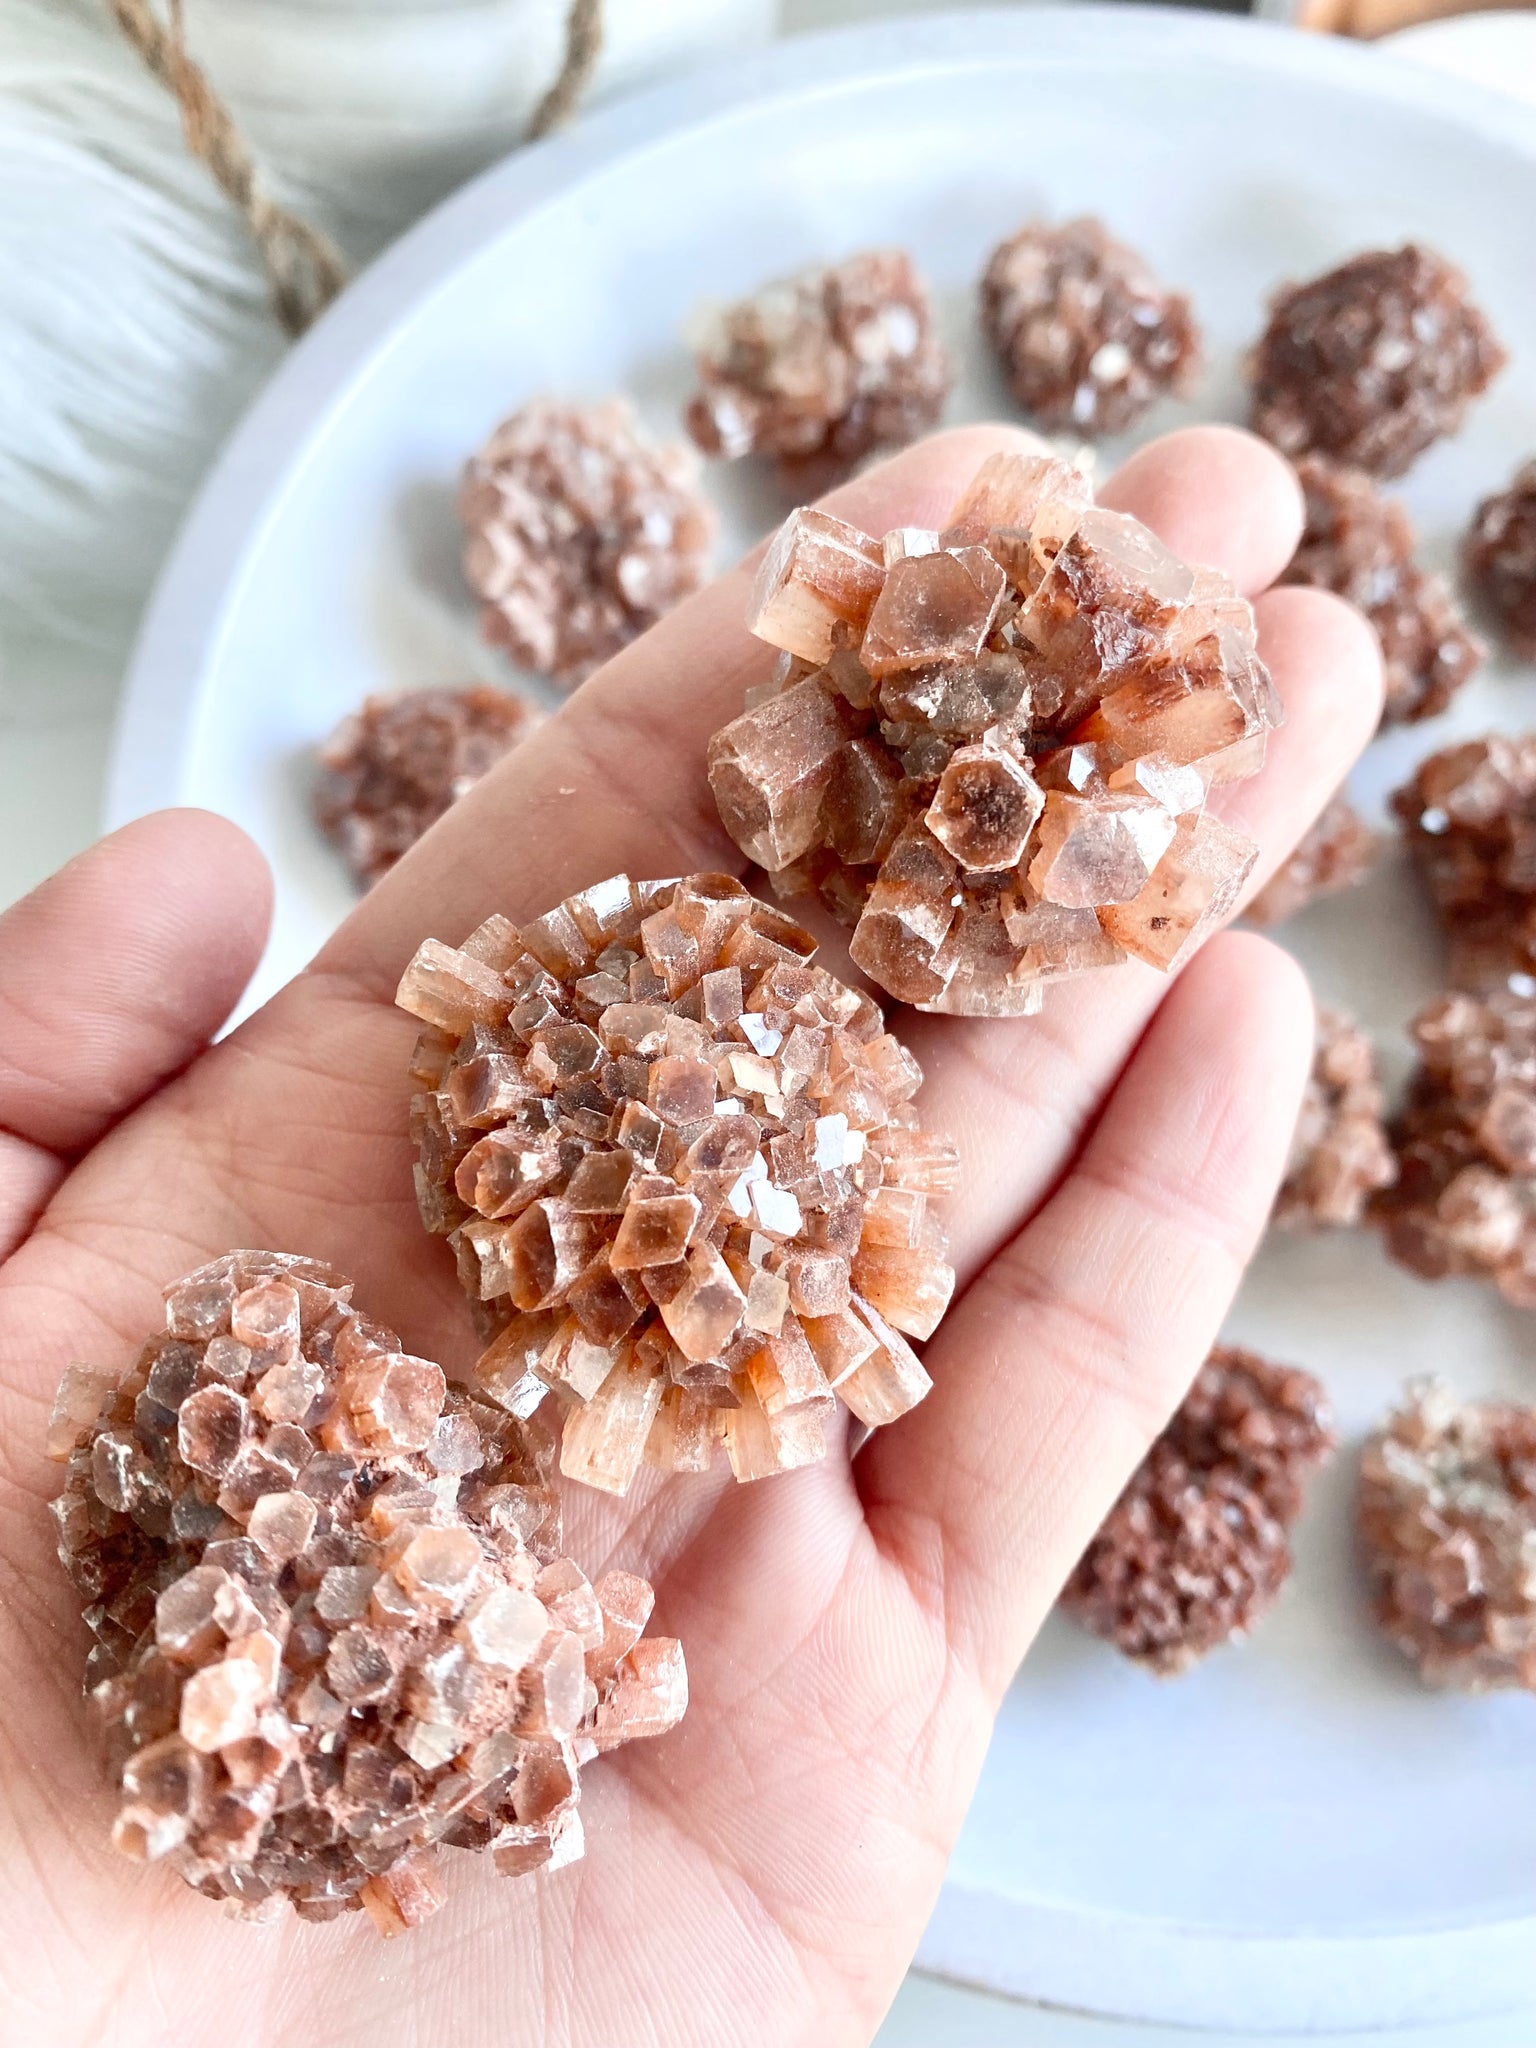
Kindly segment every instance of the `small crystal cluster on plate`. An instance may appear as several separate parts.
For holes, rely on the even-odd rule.
[[[1134,957],[1171,970],[1231,911],[1255,858],[1254,846],[1206,806],[1212,789],[1256,773],[1281,710],[1256,648],[1252,609],[1219,573],[1186,565],[1134,517],[1094,506],[1082,474],[1057,459],[1000,454],[985,465],[939,531],[901,528],[877,540],[820,511],[800,510],[782,529],[759,573],[748,623],[782,654],[774,684],[709,743],[709,775],[726,829],[786,897],[815,895],[852,928],[851,957],[885,991],[924,1010],[997,1017],[1035,1012],[1048,982]]]

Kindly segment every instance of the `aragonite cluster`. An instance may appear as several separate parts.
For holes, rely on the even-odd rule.
[[[1371,870],[1381,846],[1377,835],[1356,812],[1344,790],[1332,798],[1291,853],[1247,906],[1246,917],[1253,923],[1265,927],[1285,921],[1314,901],[1352,888]]]
[[[1175,1415],[1153,1445],[1078,1564],[1061,1595],[1063,1608],[1130,1658],[1164,1675],[1178,1674],[1217,1646],[1244,1634],[1275,1598],[1292,1569],[1289,1530],[1301,1511],[1307,1478],[1334,1446],[1325,1391],[1312,1375],[1231,1346],[1214,1349]]]
[[[1059,460],[1008,455],[987,462],[939,531],[900,528],[879,541],[818,510],[793,513],[762,565],[751,602],[750,628],[782,653],[775,680],[709,742],[709,776],[725,828],[785,896],[815,895],[851,927],[854,961],[886,992],[926,1010],[996,1016],[1036,1011],[1047,983],[1132,956],[1171,970],[1231,911],[1256,856],[1252,844],[1206,807],[1212,789],[1256,772],[1281,709],[1256,648],[1252,610],[1217,572],[1188,566],[1133,517],[1094,506],[1084,477]]]
[[[1341,1013],[1321,1007],[1318,1011],[1313,1066],[1306,1086],[1285,1177],[1271,1218],[1278,1227],[1299,1231],[1357,1226],[1364,1219],[1371,1197],[1396,1179],[1397,1167],[1383,1119],[1384,1097],[1378,1080],[1374,1048],[1369,1038]]]
[[[587,405],[534,400],[502,423],[465,469],[459,500],[466,536],[463,570],[479,600],[484,637],[522,667],[569,690],[705,583],[710,572],[716,518],[698,483],[698,458],[685,442],[657,443],[644,433],[626,399]]]
[[[1160,395],[1189,390],[1200,370],[1201,340],[1187,296],[1165,289],[1139,254],[1110,236],[1099,219],[1084,216],[1058,226],[1030,221],[993,251],[981,284],[982,326],[1002,362],[1017,402],[1047,431],[1095,436],[1122,432],[1136,423]]]
[[[896,249],[875,249],[773,281],[739,302],[709,311],[700,324],[695,360],[701,388],[687,407],[686,424],[696,443],[709,454],[735,458],[750,454],[771,457],[792,473],[838,474],[879,448],[901,446],[936,424],[954,378],[949,358],[934,332],[927,290],[906,253]]]
[[[1517,1307],[1536,1308],[1536,998],[1503,992],[1481,999],[1461,993],[1441,997],[1421,1010],[1411,1028],[1421,1058],[1391,1133],[1399,1164],[1398,1182],[1377,1199],[1392,1255],[1427,1279],[1463,1274],[1487,1278]]]
[[[1468,579],[1492,611],[1512,652],[1525,659],[1536,658],[1536,460],[1524,462],[1506,489],[1483,500],[1474,515],[1465,550]]]
[[[687,1705],[687,1677],[678,1642],[643,1636],[653,1597],[645,1580],[614,1570],[593,1582],[561,1551],[551,1432],[445,1385],[445,1376],[351,1306],[351,1286],[327,1267],[297,1256],[242,1250],[218,1259],[166,1290],[166,1323],[124,1378],[71,1367],[53,1412],[49,1450],[68,1464],[65,1489],[54,1505],[62,1555],[95,1639],[85,1677],[122,1795],[112,1841],[134,1860],[167,1862],[197,1889],[246,1917],[326,1920],[362,1907],[386,1936],[419,1922],[441,1902],[444,1848],[486,1851],[508,1876],[580,1857],[579,1768],[602,1750],[673,1726]]]
[[[1498,1688],[1536,1689],[1536,1408],[1514,1403],[1461,1401],[1443,1381],[1427,1380],[1410,1384],[1400,1405],[1366,1444],[1361,1458],[1357,1522],[1378,1625],[1430,1684],[1475,1692]]]
[[[1521,996],[1536,995],[1536,736],[1495,734],[1451,746],[1426,758],[1392,799],[1410,853],[1440,913],[1449,948],[1449,977],[1452,985],[1478,992],[1507,989]]]
[[[1384,722],[1412,722],[1439,715],[1473,676],[1484,658],[1485,647],[1467,626],[1444,580],[1418,564],[1414,531],[1403,505],[1382,495],[1369,473],[1312,455],[1296,464],[1307,510],[1303,535],[1281,582],[1330,590],[1356,606],[1375,627],[1382,651],[1385,685]]]
[[[345,718],[319,750],[319,774],[314,793],[315,818],[364,886],[373,883],[537,722],[527,703],[509,693],[483,684],[459,688],[430,688],[367,698],[359,710]]]
[[[565,1411],[559,1463],[566,1476],[622,1494],[646,1461],[670,1472],[706,1469],[722,1442],[736,1478],[747,1481],[820,1459],[837,1399],[869,1426],[890,1422],[924,1396],[931,1382],[907,1339],[932,1334],[955,1284],[934,1202],[959,1181],[955,1146],[922,1130],[912,1105],[922,1072],[869,1000],[812,963],[811,936],[725,874],[659,882],[613,877],[521,928],[493,917],[457,949],[429,939],[406,970],[397,1000],[426,1026],[414,1058],[418,1201],[428,1230],[447,1235],[489,1341],[474,1376],[481,1394],[519,1415]]]
[[[1317,278],[1283,288],[1271,301],[1269,321],[1249,360],[1253,427],[1290,457],[1317,453],[1384,479],[1400,475],[1431,443],[1458,428],[1472,400],[1483,392],[1508,358],[1488,322],[1470,298],[1467,278],[1451,262],[1421,244],[1362,253]]]

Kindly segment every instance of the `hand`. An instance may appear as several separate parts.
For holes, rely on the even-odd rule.
[[[456,940],[494,909],[523,921],[612,871],[649,876],[744,864],[719,828],[704,775],[704,744],[771,659],[743,630],[746,572],[737,569],[615,660],[444,820],[357,909],[310,969],[222,1044],[207,1045],[255,964],[269,888],[258,854],[234,827],[200,812],[165,812],[114,834],[0,919],[0,2025],[15,2042],[209,2043],[663,2044],[867,2042],[894,1992],[937,1891],[1004,1690],[1071,1565],[1204,1357],[1264,1223],[1286,1152],[1312,1041],[1307,989],[1288,958],[1257,936],[1218,936],[1171,985],[1136,964],[1052,990],[1038,1019],[999,1023],[902,1015],[898,1025],[926,1068],[923,1121],[959,1139],[968,1179],[947,1207],[960,1292],[927,1357],[933,1395],[860,1454],[742,1488],[719,1476],[644,1481],[623,1503],[569,1488],[569,1546],[594,1574],[612,1562],[655,1580],[658,1630],[684,1638],[694,1698],[680,1730],[596,1763],[586,1778],[587,1861],[519,1882],[456,1858],[448,1904],[422,1929],[386,1949],[363,1917],[263,1931],[228,1921],[164,1870],[125,1863],[106,1847],[112,1806],[79,1694],[85,1643],[44,1510],[59,1478],[40,1451],[52,1391],[71,1359],[125,1368],[159,1318],[161,1285],[232,1245],[304,1251],[355,1276],[360,1306],[453,1370],[475,1350],[449,1255],[420,1229],[411,1194],[405,1067],[415,1028],[390,1002],[402,967],[424,935]],[[1222,793],[1222,812],[1261,843],[1260,883],[1336,787],[1378,718],[1379,664],[1370,630],[1330,596],[1287,588],[1257,598],[1262,646],[1288,710],[1261,777]],[[1243,434],[1206,427],[1146,447],[1101,494],[1256,595],[1279,573],[1299,533],[1299,494],[1281,460]],[[914,448],[833,496],[831,508],[869,530],[936,521],[987,453],[1025,437],[968,428]]]

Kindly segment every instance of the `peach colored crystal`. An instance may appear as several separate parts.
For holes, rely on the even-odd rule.
[[[515,1414],[564,1419],[560,1461],[566,1475],[623,1494],[646,1461],[667,1470],[704,1470],[722,1445],[737,1479],[757,1478],[820,1458],[838,1399],[867,1425],[892,1421],[926,1393],[929,1379],[908,1339],[931,1336],[955,1284],[936,1204],[960,1177],[954,1145],[921,1129],[911,1102],[923,1076],[873,1003],[812,963],[812,937],[727,875],[702,874],[671,882],[597,884],[521,929],[494,917],[455,951],[429,940],[406,971],[397,1000],[426,1026],[414,1059],[418,1199],[427,1228],[447,1237],[488,1343],[475,1374],[479,1392]]]
[[[601,1749],[672,1727],[688,1703],[681,1646],[642,1637],[652,1598],[645,1581],[615,1570],[593,1582],[561,1551],[552,1431],[447,1385],[438,1367],[402,1354],[395,1338],[351,1307],[349,1283],[307,1258],[235,1251],[167,1289],[167,1323],[120,1382],[72,1367],[60,1388],[48,1445],[67,1465],[66,1488],[54,1505],[61,1553],[94,1637],[85,1676],[122,1798],[112,1840],[130,1858],[167,1861],[195,1888],[246,1918],[269,1920],[288,1906],[316,1921],[362,1907],[385,1936],[413,1927],[441,1902],[446,1849],[487,1850],[511,1874],[564,1864],[581,1853],[578,1767]],[[281,1419],[262,1392],[281,1375]]]
[[[697,486],[698,459],[686,443],[654,443],[643,433],[625,399],[587,406],[535,400],[503,422],[466,468],[459,498],[466,533],[465,578],[481,602],[483,635],[520,666],[570,689],[707,580],[715,529],[714,511]]]
[[[1281,708],[1256,650],[1252,610],[1217,573],[1184,564],[1134,518],[1093,507],[1084,477],[1060,460],[998,455],[983,468],[940,532],[899,529],[878,542],[820,511],[793,513],[762,564],[748,615],[752,630],[782,651],[776,679],[709,743],[710,779],[726,829],[787,899],[816,896],[853,930],[853,960],[889,994],[928,1010],[995,1016],[1034,1012],[1048,982],[1131,957],[1174,968],[1234,909],[1255,849],[1206,807],[1211,789],[1257,772]]]
[[[933,332],[927,291],[907,256],[898,250],[870,250],[766,284],[755,295],[706,315],[696,355],[700,389],[686,411],[688,431],[707,453],[733,458],[752,453],[775,458],[792,472],[812,466],[827,476],[846,469],[876,448],[903,445],[936,424],[953,378],[949,359]]]

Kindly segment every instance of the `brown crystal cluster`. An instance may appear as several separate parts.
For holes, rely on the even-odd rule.
[[[1402,1402],[1362,1451],[1357,1515],[1378,1624],[1429,1684],[1471,1691],[1536,1687],[1536,1408],[1507,1402],[1461,1402],[1443,1381],[1411,1383]]]
[[[1253,427],[1290,457],[1318,453],[1385,478],[1402,474],[1423,450],[1458,427],[1471,401],[1484,391],[1507,357],[1483,314],[1470,302],[1465,275],[1432,250],[1410,243],[1399,249],[1366,252],[1312,280],[1282,289],[1271,301],[1269,322],[1249,361]]]
[[[1255,773],[1281,709],[1256,650],[1252,611],[1220,575],[1182,563],[1133,517],[1093,507],[1083,476],[1059,460],[997,455],[984,466],[941,532],[901,528],[878,541],[815,509],[792,514],[761,567],[748,618],[752,631],[782,652],[775,681],[709,742],[709,776],[726,830],[786,896],[816,894],[853,930],[852,957],[886,991],[927,1011],[1020,1015],[1039,1008],[1045,983],[1133,956],[1172,969],[1233,908],[1255,849],[1205,807],[1210,788]]]
[[[922,1130],[910,1102],[923,1077],[872,1001],[811,964],[812,938],[729,876],[700,874],[679,881],[597,884],[522,929],[495,917],[456,949],[428,940],[407,970],[397,1000],[426,1026],[415,1059],[419,1202],[427,1229],[447,1235],[490,1342],[476,1370],[478,1389],[518,1415],[566,1408],[559,1463],[566,1476],[622,1494],[645,1461],[669,1471],[706,1469],[722,1441],[736,1478],[751,1480],[821,1458],[835,1395],[868,1426],[892,1421],[926,1394],[930,1381],[906,1337],[931,1335],[955,1284],[933,1203],[959,1180],[955,1146]]]
[[[273,1918],[290,1902],[301,1917],[322,1921],[362,1906],[386,1936],[417,1923],[441,1902],[441,1846],[488,1851],[504,1875],[563,1865],[581,1856],[578,1767],[603,1749],[671,1727],[686,1707],[686,1672],[676,1641],[642,1637],[653,1599],[645,1581],[615,1570],[593,1583],[561,1550],[550,1432],[446,1386],[443,1373],[351,1307],[351,1286],[324,1265],[290,1255],[243,1251],[224,1256],[166,1290],[166,1324],[124,1379],[71,1367],[50,1423],[49,1451],[68,1462],[65,1490],[54,1505],[61,1553],[95,1638],[85,1677],[122,1795],[112,1841],[134,1860],[165,1860],[198,1890],[248,1917]]]
[[[954,378],[948,356],[933,332],[928,294],[905,252],[872,249],[771,282],[751,296],[710,314],[695,355],[701,388],[687,407],[686,426],[698,445],[713,456],[765,455],[797,471],[808,462],[827,475],[845,470],[876,449],[906,444],[936,424]]]
[[[320,772],[314,794],[315,815],[323,831],[339,848],[359,881],[368,886],[382,874],[528,731],[534,718],[526,704],[503,690],[479,685],[462,688],[431,688],[367,698],[360,709],[344,719],[318,751]]]
[[[626,400],[584,406],[543,400],[528,404],[504,422],[466,467],[459,506],[466,529],[465,575],[480,601],[483,635],[523,667],[570,689],[707,581],[715,530],[714,512],[698,486],[698,459],[684,443],[656,444],[641,431]]]
[[[1515,1307],[1536,1308],[1536,999],[1501,991],[1484,999],[1453,993],[1426,1005],[1410,1027],[1421,1057],[1391,1137],[1399,1160],[1399,1181],[1377,1201],[1392,1255],[1427,1279],[1464,1273],[1489,1278]]]
[[[1513,652],[1527,659],[1536,658],[1536,461],[1529,461],[1520,468],[1507,489],[1482,501],[1474,517],[1465,547],[1468,578],[1487,603]]]
[[[1305,1482],[1335,1443],[1324,1390],[1313,1376],[1236,1347],[1214,1348],[1182,1404],[1144,1459],[1070,1577],[1060,1599],[1069,1613],[1128,1657],[1166,1676],[1183,1671],[1212,1649],[1243,1634],[1273,1601],[1292,1569],[1289,1531],[1302,1507]]]
[[[1271,1219],[1280,1227],[1293,1230],[1356,1226],[1363,1220],[1371,1196],[1396,1180],[1397,1166],[1383,1121],[1384,1102],[1371,1041],[1340,1013],[1319,1008],[1314,1061],[1304,1095],[1286,1175]]]
[[[1392,799],[1410,853],[1440,913],[1449,943],[1451,985],[1478,992],[1507,987],[1522,995],[1536,994],[1536,736],[1495,735],[1455,745],[1427,757]]]
[[[1084,216],[1057,226],[1031,221],[993,251],[981,284],[983,329],[1002,361],[1019,404],[1046,430],[1096,436],[1121,432],[1134,424],[1160,395],[1188,390],[1200,369],[1201,341],[1187,296],[1165,289],[1138,253],[1111,237],[1098,219]]]
[[[1469,631],[1443,579],[1421,568],[1415,558],[1415,535],[1402,505],[1382,495],[1366,471],[1344,467],[1319,456],[1306,456],[1296,466],[1306,503],[1306,522],[1301,541],[1281,581],[1330,590],[1355,605],[1375,626],[1382,648],[1386,687],[1383,717],[1386,722],[1412,722],[1440,714],[1475,672],[1486,653],[1482,643]]]
[[[1333,797],[1285,861],[1247,907],[1246,915],[1252,923],[1266,927],[1286,920],[1314,901],[1356,886],[1370,870],[1380,849],[1377,836],[1358,814],[1342,790]]]

